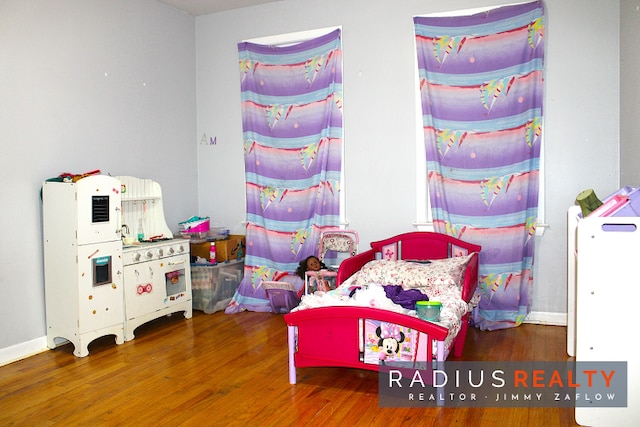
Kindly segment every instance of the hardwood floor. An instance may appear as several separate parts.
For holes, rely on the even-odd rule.
[[[505,426],[534,427],[575,426],[573,408],[531,408],[378,408],[377,374],[369,371],[341,368],[307,368],[298,370],[298,385],[288,384],[286,327],[281,314],[245,312],[229,316],[220,312],[210,315],[195,311],[193,318],[186,320],[180,313],[165,317],[138,327],[135,339],[118,346],[112,337],[103,337],[90,344],[88,358],[73,357],[71,344],[0,367],[0,426],[92,425],[157,426],[285,426],[289,425],[326,426]],[[463,360],[535,360],[566,361],[566,328],[525,324],[515,329],[487,332],[470,328]]]

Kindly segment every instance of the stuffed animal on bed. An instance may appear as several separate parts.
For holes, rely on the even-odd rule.
[[[378,337],[379,360],[382,365],[387,358],[398,354],[401,346],[400,345],[405,339],[404,333],[400,331],[400,329],[398,325],[387,323],[381,323],[381,325],[377,327],[376,334]]]

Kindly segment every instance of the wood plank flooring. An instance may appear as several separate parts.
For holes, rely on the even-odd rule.
[[[7,426],[237,426],[285,426],[294,425],[317,426],[482,426],[557,427],[576,426],[573,409],[535,408],[378,408],[377,374],[369,371],[341,368],[307,368],[298,370],[298,385],[289,385],[288,380],[286,328],[282,315],[247,312],[231,315],[220,312],[208,315],[195,311],[192,319],[186,319],[180,314],[164,317],[138,327],[135,340],[117,346],[113,337],[100,338],[89,345],[90,356],[82,358],[73,357],[71,344],[0,367],[0,426]],[[566,361],[566,328],[526,324],[514,329],[489,332],[470,328],[463,360],[531,360]]]

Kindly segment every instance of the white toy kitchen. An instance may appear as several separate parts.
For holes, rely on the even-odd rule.
[[[127,176],[113,177],[103,175],[94,175],[72,182],[48,181],[43,184],[43,218],[47,346],[53,349],[65,339],[74,344],[74,355],[81,357],[88,355],[88,344],[95,339],[107,335],[115,335],[117,345],[135,339],[134,330],[139,326],[154,319],[177,312],[184,312],[185,318],[192,318],[192,295],[190,269],[189,240],[174,237],[165,221],[161,188],[156,181]]]

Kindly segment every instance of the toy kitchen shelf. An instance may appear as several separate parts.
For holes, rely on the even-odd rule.
[[[638,272],[638,262],[640,258],[640,217],[593,217],[581,218],[579,206],[573,206],[568,209],[567,308],[567,351],[570,356],[575,356],[577,362],[597,362],[616,361],[627,362],[627,408],[579,407],[575,409],[576,421],[579,425],[602,426],[627,426],[630,420],[640,420],[640,406],[633,403],[640,401],[640,354],[636,349],[634,329],[637,316],[636,292],[640,285],[640,276]]]
[[[220,310],[224,310],[234,295],[243,277],[244,271],[244,257],[215,264],[191,264],[192,301],[193,309],[202,311],[207,314],[211,314]]]
[[[121,183],[121,198],[122,206],[121,219],[125,234],[128,231],[130,237],[136,237],[140,231],[139,229],[142,225],[142,233],[145,239],[152,237],[172,238],[173,234],[168,227],[165,219],[162,198],[162,191],[159,183],[152,180],[128,176],[118,176],[117,178]]]

